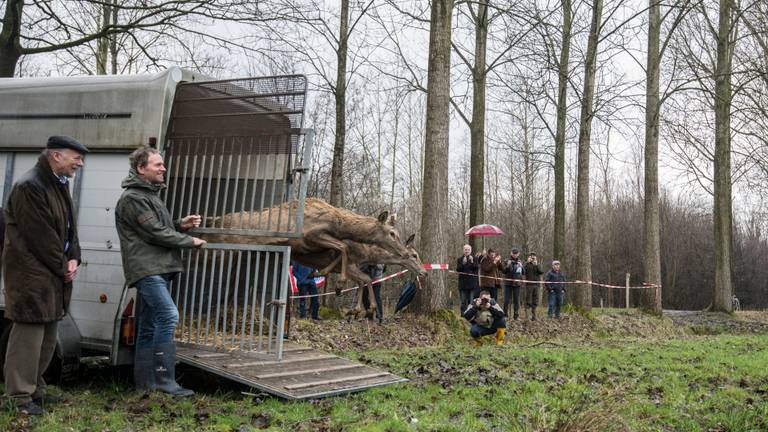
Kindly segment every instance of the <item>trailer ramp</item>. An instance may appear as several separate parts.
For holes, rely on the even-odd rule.
[[[177,357],[182,362],[282,398],[293,400],[313,399],[365,390],[369,388],[408,381],[406,379],[393,374],[314,349],[286,342],[283,347],[283,360],[276,360],[274,355],[270,355],[241,351],[215,351],[203,349],[198,346],[180,343],[177,349]]]

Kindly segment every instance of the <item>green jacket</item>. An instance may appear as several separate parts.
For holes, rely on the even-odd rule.
[[[139,280],[147,276],[181,272],[183,269],[180,248],[192,248],[194,244],[191,236],[181,233],[180,220],[173,221],[166,207],[159,197],[159,192],[166,186],[152,184],[141,177],[132,169],[121,185],[125,189],[118,202],[115,211],[116,226],[119,236],[125,280],[131,286]]]

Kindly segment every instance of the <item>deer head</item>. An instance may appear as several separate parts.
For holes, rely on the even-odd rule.
[[[391,214],[387,211],[383,211],[377,218],[377,226],[373,233],[373,238],[366,242],[376,244],[393,253],[399,255],[403,255],[403,245],[400,238],[399,233],[395,227],[396,216],[395,214]]]
[[[415,238],[415,234],[411,234],[408,238],[405,243],[405,256],[406,260],[401,264],[416,275],[419,276],[426,276],[426,270],[422,267],[422,263],[419,255],[415,248],[414,242]]]

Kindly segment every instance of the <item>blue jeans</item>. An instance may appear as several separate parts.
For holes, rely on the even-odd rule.
[[[169,280],[171,275],[153,275],[142,278],[135,283],[140,298],[138,330],[136,349],[148,348],[162,344],[173,342],[176,325],[179,319],[178,310],[171,297],[169,289]]]
[[[556,318],[560,318],[560,313],[564,298],[564,291],[559,289],[557,289],[548,291],[548,309],[547,313],[549,318],[553,318],[553,313]]]
[[[300,296],[309,295],[318,295],[318,290],[315,283],[310,284],[303,284],[298,286]],[[319,301],[318,297],[309,297],[310,307],[310,314],[313,319],[319,319]],[[299,298],[299,314],[300,318],[306,318],[306,298]]]

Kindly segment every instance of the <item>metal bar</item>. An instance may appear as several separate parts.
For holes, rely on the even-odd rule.
[[[258,280],[259,282],[260,268],[260,262],[261,252],[256,251],[256,257],[254,275],[254,286],[252,291],[251,308],[251,316],[249,334],[249,349],[253,351],[253,341],[254,325],[255,325],[253,317],[257,316],[256,315],[256,310],[257,298],[259,287]],[[260,334],[259,333],[259,341],[263,335]],[[262,303],[261,308],[265,307]]]
[[[218,84],[238,82],[249,81],[255,81],[254,77],[247,77],[243,78],[234,78],[223,80],[196,81],[192,82],[184,82],[177,85],[177,87],[190,86],[201,86],[213,84]],[[306,86],[307,79],[305,75],[301,74],[293,74],[291,75],[277,75],[258,77],[258,81],[268,81],[277,78],[287,82],[295,82],[302,81]]]
[[[187,178],[190,185],[190,194],[189,199],[186,200],[188,204],[186,214],[180,212],[178,216],[180,218],[192,214],[192,198],[195,192],[194,190],[194,186],[197,167],[197,161],[198,155],[196,150],[193,156],[192,169]],[[199,137],[196,142],[195,149],[199,148]]]
[[[188,337],[188,342],[192,343],[191,342],[192,338],[192,334],[194,326],[194,311],[195,299],[197,291],[197,277],[199,265],[200,252],[199,250],[195,252],[195,260],[193,281],[191,298],[190,299]]]
[[[285,197],[286,190],[290,187],[290,183],[287,179],[288,171],[288,161],[290,161],[291,154],[290,152],[284,156],[283,165],[283,174],[281,178],[283,183],[282,187],[283,191],[282,196]],[[282,203],[287,201],[285,200],[281,200],[281,204],[278,208],[277,229],[280,230],[281,226],[282,219],[283,207]],[[286,230],[286,231],[290,231],[290,222]],[[277,162],[277,154],[276,157],[276,164]],[[290,208],[290,205],[287,206]]]
[[[302,160],[302,169],[306,171],[301,176],[301,181],[298,199],[298,205],[296,223],[296,235],[298,235],[302,232],[305,206],[305,200],[309,175],[309,170],[312,168],[307,164],[311,159],[311,151],[314,140],[314,129],[305,129],[305,141],[304,154]]]
[[[240,337],[240,350],[243,350],[244,345],[245,333],[245,323],[247,316],[247,309],[249,293],[250,285],[250,271],[251,255],[251,251],[247,251],[246,272],[246,281],[243,300],[243,307],[241,328]],[[251,320],[253,320],[253,316],[251,316]]]
[[[253,228],[252,219],[253,214],[255,211],[255,201],[258,182],[258,173],[260,173],[261,154],[256,152],[256,162],[255,166],[253,183],[253,187],[250,204],[251,213],[249,214],[248,223],[249,228]],[[259,218],[261,213],[262,209],[259,207]]]
[[[244,185],[240,207],[243,216],[240,220],[240,229],[242,229],[245,221],[245,213],[247,209],[246,204],[246,199],[248,192],[250,173],[251,175],[251,165],[253,141],[253,137],[251,137],[248,149],[246,167],[246,174],[243,180]],[[249,221],[252,213],[252,208],[248,213]]]
[[[222,219],[222,224],[226,211],[227,205],[227,201],[229,197],[229,185],[231,177],[232,163],[232,152],[230,152],[228,156],[227,169],[227,179],[225,183],[224,196],[222,203],[222,211],[221,215]],[[234,137],[231,142],[231,147],[234,152]],[[231,216],[234,218],[234,215]]]
[[[219,334],[219,321],[221,313],[221,296],[223,277],[223,272],[225,257],[227,255],[231,255],[231,253],[226,253],[222,249],[221,258],[221,262],[219,266],[219,271],[218,278],[219,280],[217,292],[216,309],[216,314],[214,324],[214,331],[213,344],[215,347],[217,338]],[[227,279],[229,280],[230,273],[227,273]]]
[[[237,201],[238,190],[238,186],[241,174],[242,150],[242,142],[241,145],[241,151],[237,157],[237,168],[236,175],[234,179],[234,186],[233,190],[232,203],[230,208],[230,212],[234,215],[236,207]],[[240,223],[241,228],[242,226],[242,221],[244,218],[244,213],[241,212]],[[233,143],[234,145],[234,138]]]
[[[238,303],[238,297],[237,293],[239,289],[240,275],[242,256],[242,250],[238,250],[238,256],[236,270],[236,279],[234,287],[233,297],[233,301],[232,326],[232,336],[230,344],[234,345],[236,333],[237,333],[237,326],[236,319],[237,321]]]
[[[223,158],[217,158],[219,163],[217,178],[217,182],[216,189],[214,197],[213,217],[218,217],[218,211],[217,213],[218,203],[218,199],[220,191],[222,170],[223,166]],[[222,139],[222,154],[226,146],[226,141]],[[212,182],[213,180],[212,178],[208,181]],[[222,227],[224,222],[222,218]]]
[[[260,305],[261,305],[259,315],[259,332],[260,338],[258,342],[258,350],[263,352],[263,338],[260,336],[263,335],[264,319],[264,313],[266,306],[266,295],[268,280],[268,276],[269,262],[271,253],[266,253],[265,256],[264,270],[265,268],[264,276],[262,280],[262,293]]]
[[[210,327],[211,313],[212,301],[213,297],[212,297],[215,284],[216,266],[216,259],[218,250],[212,250],[211,263],[210,279],[208,285],[208,302],[205,323],[205,331],[204,344],[207,344],[209,335]]]
[[[277,284],[278,255],[276,252],[273,263],[272,274],[272,283],[270,292],[269,313],[269,321],[267,333],[268,336],[266,352],[272,352],[273,333],[276,314],[275,308],[276,304],[275,301],[277,298],[276,294],[280,288]],[[262,303],[266,306],[266,303]]]
[[[224,305],[224,310],[222,322],[222,344],[226,343],[228,309],[229,301],[229,291],[231,287],[229,283],[225,286]],[[231,249],[228,254],[227,277],[228,282],[232,280],[232,264],[234,253]],[[237,284],[234,285],[236,288]]]
[[[195,343],[199,343],[200,332],[202,325],[202,313],[204,294],[203,288],[205,284],[206,274],[208,266],[206,265],[208,261],[208,250],[203,250],[203,272],[201,277],[199,301],[198,300],[197,321],[197,325],[195,329]],[[196,266],[197,270],[200,268]]]
[[[167,189],[167,194],[171,194],[170,199],[171,201],[168,210],[173,217],[173,212],[175,207],[177,192],[176,190],[178,185],[179,172],[179,168],[180,164],[178,160],[178,156],[174,156],[173,150],[176,146],[180,146],[181,144],[175,141],[171,141],[171,144],[168,148],[168,152],[170,153],[168,157],[170,162],[175,169],[171,178],[168,179],[169,186]],[[172,189],[170,186],[172,180],[175,186]],[[166,203],[168,202],[168,198],[166,194]],[[170,168],[167,172],[171,172]]]
[[[277,181],[278,167],[278,155],[273,153],[274,160],[272,180],[271,194],[270,199],[270,205],[269,218],[267,228],[268,230],[272,225],[272,210],[275,205],[275,193]],[[281,229],[278,225],[277,230]]]
[[[177,115],[173,118],[178,119],[209,118],[235,117],[250,116],[275,116],[284,115],[303,114],[303,111],[297,110],[284,110],[282,111],[249,112],[218,113],[200,114]]]
[[[200,175],[198,185],[196,192],[197,197],[195,207],[194,214],[201,214],[200,209],[201,202],[203,193],[203,186],[205,178],[205,167],[207,160],[207,153],[208,141],[204,140],[204,146],[205,150],[203,151],[201,164],[200,169]],[[204,221],[202,224],[204,225]]]
[[[262,215],[264,212],[264,200],[266,193],[266,180],[267,182],[266,175],[262,180],[262,187],[260,199],[260,209],[257,227],[262,228]],[[268,158],[265,158],[264,163],[265,172],[267,167],[268,162]],[[272,136],[268,136],[270,146],[272,142]],[[271,206],[268,213],[271,214]],[[263,171],[258,171],[261,172]]]
[[[207,188],[205,202],[203,220],[202,226],[205,227],[206,226],[209,212],[210,196],[211,189],[213,181],[213,174],[216,158],[215,156],[218,143],[215,138],[213,141],[213,150],[211,154],[211,160],[209,170],[209,174],[207,180]],[[214,212],[214,218],[215,216],[215,210]]]
[[[218,243],[208,243],[200,249],[222,249],[244,251],[251,251],[274,252],[285,252],[288,247],[286,246],[260,245],[240,244]]]
[[[180,207],[184,201],[186,193],[187,180],[188,166],[189,162],[189,158],[188,154],[184,154],[184,166],[181,179],[181,184]],[[175,206],[170,212],[173,220],[180,216],[181,211],[177,212]],[[176,191],[174,188],[174,195]],[[178,183],[178,177],[177,180]]]
[[[190,276],[189,276],[192,258],[192,251],[182,251],[182,253],[187,255],[187,266],[185,274],[185,282],[180,287],[180,291],[184,290],[183,291],[184,296],[183,299],[183,306],[180,314],[181,322],[182,336],[185,325],[186,321],[187,302],[189,290],[189,282]],[[178,294],[177,292],[177,298],[176,302],[177,308],[179,303]]]
[[[247,99],[264,99],[273,97],[290,96],[304,96],[305,92],[299,91],[295,91],[291,92],[260,93],[252,95],[226,96],[206,97],[175,99],[174,103],[196,102],[218,100]]]
[[[285,320],[286,310],[288,306],[288,296],[289,274],[291,254],[291,249],[287,248],[283,254],[283,266],[280,279],[279,292],[280,292],[279,299],[278,319],[276,341],[277,358],[282,360],[283,352],[283,337],[285,330]]]

